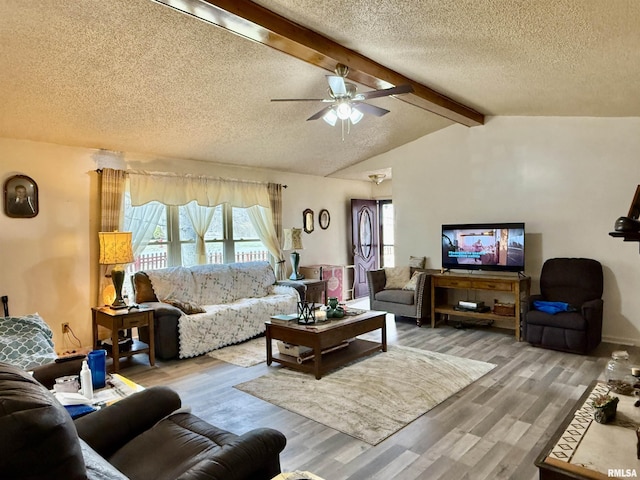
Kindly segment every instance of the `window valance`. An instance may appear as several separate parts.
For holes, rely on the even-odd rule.
[[[233,180],[228,180],[203,176],[186,175],[167,173],[136,172],[128,171],[132,206],[140,206],[155,200],[166,205],[185,205],[195,200],[201,206],[214,206],[224,203],[229,203],[233,207],[246,208],[258,205],[270,209],[270,201],[267,184]]]

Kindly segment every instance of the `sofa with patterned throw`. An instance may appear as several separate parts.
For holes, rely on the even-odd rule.
[[[157,357],[163,359],[192,357],[255,337],[265,331],[265,323],[272,315],[295,312],[300,296],[296,288],[277,284],[274,272],[269,262],[257,262],[200,265],[191,267],[173,267],[134,273],[133,279],[136,303],[142,303],[154,309],[155,347]],[[141,341],[148,340],[148,330],[140,328]]]

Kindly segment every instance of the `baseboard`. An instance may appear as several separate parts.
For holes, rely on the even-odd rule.
[[[619,344],[629,346],[640,346],[640,338],[636,339],[631,339],[627,337],[619,337],[603,336],[602,339],[603,342],[608,343]]]

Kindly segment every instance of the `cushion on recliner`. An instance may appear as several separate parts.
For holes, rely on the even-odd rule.
[[[572,330],[586,330],[586,319],[578,312],[560,312],[555,314],[551,314],[536,310],[532,310],[527,313],[526,321],[528,325],[533,325],[548,326]]]
[[[63,478],[66,480],[85,479],[85,467],[74,423],[64,407],[60,405],[49,391],[21,369],[4,363],[0,363],[0,476],[4,479],[22,478],[39,479]]]
[[[221,449],[221,445],[204,436],[194,433],[173,421],[174,416],[170,416],[135,438],[121,448],[108,458],[109,462],[132,479],[152,478],[156,480],[165,479],[175,479],[202,460],[212,457],[212,452]],[[155,462],[140,462],[139,458],[153,456]],[[222,432],[221,443],[225,440],[227,432],[217,429]]]
[[[109,458],[110,463],[133,479],[175,480],[188,471],[188,478],[199,478],[196,472],[206,472],[206,478],[213,480],[231,480],[237,478],[259,478],[255,472],[266,472],[263,476],[270,479],[280,471],[278,456],[286,444],[286,439],[281,433],[270,429],[257,429],[240,436],[216,427],[193,415],[186,413],[178,413],[165,418],[153,427],[128,443]],[[137,459],[152,455],[155,461],[144,464]]]
[[[390,302],[408,305],[413,305],[415,302],[415,290],[400,290],[392,289],[390,290],[383,290],[375,294],[375,300],[387,302]]]
[[[589,300],[601,298],[603,293],[603,278],[601,265],[597,260],[582,258],[553,258],[544,262],[540,279],[541,294],[544,300],[566,302],[577,307]]]

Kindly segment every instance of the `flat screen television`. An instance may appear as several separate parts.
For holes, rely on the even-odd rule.
[[[524,271],[525,259],[525,223],[484,223],[480,224],[460,224],[442,225],[442,269],[483,270],[494,271],[517,272]]]

